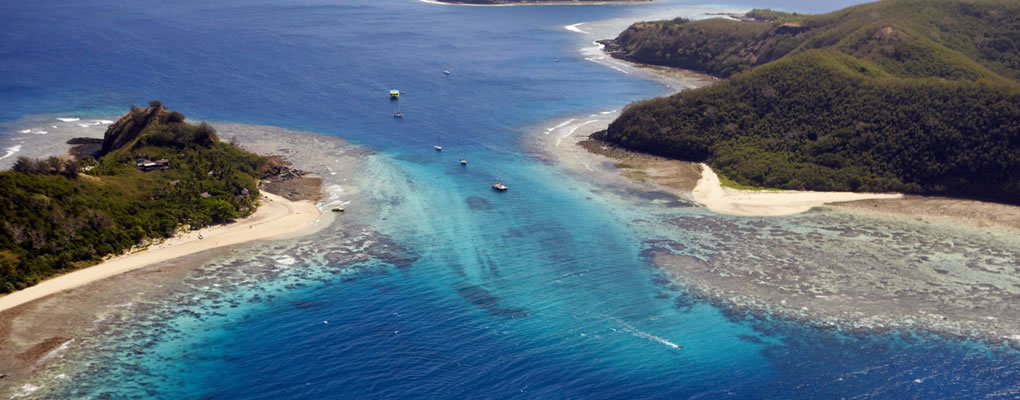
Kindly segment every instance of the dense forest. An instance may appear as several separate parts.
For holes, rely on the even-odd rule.
[[[886,0],[822,15],[799,15],[755,9],[743,20],[665,21],[635,24],[611,43],[620,57],[656,64],[672,65],[716,74],[730,78],[712,86],[631,104],[601,137],[636,150],[687,160],[704,161],[739,184],[790,189],[885,191],[952,195],[1020,203],[1020,83],[1020,2],[981,0]]]
[[[204,123],[197,125],[187,123],[182,113],[166,111],[157,100],[145,108],[135,107],[109,128],[105,135],[103,149],[93,157],[76,160],[55,157],[43,160],[18,159],[11,171],[0,171],[0,214],[3,222],[0,228],[0,293],[11,292],[34,284],[53,275],[93,264],[109,255],[121,253],[150,239],[167,238],[183,227],[197,228],[246,216],[254,211],[258,197],[256,177],[265,159],[220,141],[212,127]],[[144,171],[138,166],[139,162],[165,160],[162,167]]]

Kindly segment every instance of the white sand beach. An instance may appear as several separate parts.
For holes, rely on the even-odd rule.
[[[708,165],[701,163],[702,173],[692,193],[693,200],[718,213],[741,216],[775,216],[790,215],[805,212],[815,207],[831,203],[875,199],[892,199],[903,198],[901,193],[870,193],[764,190],[760,191],[744,190],[723,187],[718,176]]]
[[[219,247],[233,245],[256,240],[291,236],[298,233],[318,221],[322,212],[310,201],[291,201],[279,196],[262,191],[262,204],[253,215],[230,224],[216,226],[191,232],[163,241],[144,250],[116,257],[94,266],[55,277],[28,288],[0,297],[0,312],[46,296],[140,268],[155,263]]]

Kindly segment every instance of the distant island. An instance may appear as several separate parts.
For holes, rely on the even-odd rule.
[[[550,5],[587,4],[610,3],[626,3],[649,2],[654,0],[431,0],[434,2],[452,4],[475,5],[512,5],[516,4],[533,5],[545,4]]]
[[[8,293],[25,288],[55,275],[99,263],[107,257],[175,236],[181,230],[190,230],[233,221],[253,214],[259,205],[260,194],[257,185],[260,178],[295,175],[282,159],[254,154],[220,140],[215,129],[206,123],[194,124],[186,122],[184,114],[168,110],[158,101],[151,101],[148,107],[135,107],[108,128],[102,140],[89,139],[71,140],[76,146],[71,156],[42,159],[20,158],[10,171],[0,171],[0,212],[3,222],[0,228],[0,293]]]
[[[728,79],[711,86],[632,104],[607,129],[594,137],[631,149],[677,159],[704,162],[737,185],[831,191],[893,191],[986,199],[1020,204],[1020,41],[1020,3],[988,0],[894,0],[862,5],[822,15],[804,15],[757,9],[737,18],[643,22],[634,24],[613,40],[602,42],[613,56],[630,61],[688,69]]]

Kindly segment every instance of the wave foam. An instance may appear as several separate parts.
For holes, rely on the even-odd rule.
[[[546,134],[548,134],[555,130],[563,127],[575,121],[575,119],[569,119],[553,127],[546,129]]]
[[[564,29],[574,32],[578,33],[587,34],[591,34],[578,28],[581,25],[585,23],[583,21],[582,23],[578,23],[564,26]]]
[[[30,131],[32,134],[43,135],[50,133],[46,130],[34,129]]]
[[[81,118],[71,117],[58,117],[57,120],[64,122],[73,122],[81,120],[79,119]]]
[[[25,129],[23,130],[17,131],[22,134],[26,134],[31,133],[31,129]]]
[[[0,156],[0,160],[7,158],[11,156],[21,150],[22,146],[23,145],[17,145],[10,147],[6,148],[6,154],[2,156]]]
[[[598,121],[600,120],[589,120],[572,127],[568,133],[557,140],[556,145],[558,148],[562,141],[573,134],[581,127]]]

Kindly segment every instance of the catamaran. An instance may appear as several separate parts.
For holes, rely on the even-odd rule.
[[[496,183],[492,185],[492,188],[497,191],[503,192],[508,190],[508,187],[502,183],[502,178],[500,173],[500,176]]]

